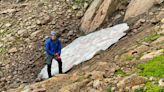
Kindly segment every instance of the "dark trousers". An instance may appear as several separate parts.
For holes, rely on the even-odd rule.
[[[51,55],[47,56],[47,70],[49,78],[53,77],[52,76],[51,73],[51,69],[52,61],[54,58],[54,56],[49,56]],[[57,59],[56,59],[58,63],[59,71],[59,73],[62,73],[62,61]]]

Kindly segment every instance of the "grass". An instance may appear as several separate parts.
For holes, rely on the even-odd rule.
[[[145,91],[143,92],[164,92],[164,88],[161,87],[156,84],[150,83],[152,82],[147,82],[145,87],[146,87]]]
[[[75,4],[79,6],[83,5],[85,1],[86,0],[75,0]]]
[[[138,65],[139,70],[140,69],[139,73],[143,76],[149,77],[154,76],[155,77],[164,78],[164,55],[160,55],[162,56],[155,57],[152,61],[151,59],[147,64],[142,64]]]
[[[144,38],[144,41],[147,42],[151,42],[156,40],[162,36],[159,34],[153,34],[155,35],[151,35],[149,36]]]
[[[110,86],[107,90],[107,92],[113,92]]]
[[[132,55],[128,55],[126,58],[127,61],[132,61],[134,58],[134,56]]]
[[[135,57],[133,55],[129,54],[125,54],[121,56],[121,59],[124,61],[131,61],[135,59]]]
[[[122,77],[127,75],[123,70],[119,69],[115,71],[115,74],[121,76],[122,76]]]
[[[139,89],[134,90],[134,92],[144,92],[144,89],[143,88],[139,88]]]
[[[154,84],[150,82],[147,82],[145,86],[146,87],[140,88],[135,90],[134,92],[164,92],[164,89],[161,87],[157,85],[159,84]]]
[[[0,49],[0,54],[4,54],[6,51],[6,49],[2,47]]]

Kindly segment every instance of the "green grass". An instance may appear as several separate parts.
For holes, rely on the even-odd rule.
[[[134,92],[144,92],[144,88],[138,88],[140,89],[135,89]]]
[[[142,64],[138,65],[138,67],[140,70],[140,72],[139,73],[143,76],[151,77],[152,76],[162,78],[164,78],[164,55],[156,57],[154,59],[149,61],[147,64]]]
[[[151,42],[156,40],[162,36],[158,34],[153,34],[155,35],[151,35],[149,36],[144,38],[144,41],[147,42]]]
[[[107,90],[107,92],[113,92],[110,86]]]
[[[127,75],[123,70],[119,69],[115,71],[115,74],[121,76],[126,76]]]
[[[85,0],[75,0],[75,4],[79,5],[79,6],[84,4]]]
[[[134,58],[134,56],[130,55],[129,54],[126,58],[127,61],[132,61]]]
[[[146,87],[145,91],[143,92],[164,92],[164,89],[156,84],[152,84],[151,82],[147,82],[145,87]]]
[[[0,54],[4,54],[6,51],[7,50],[3,47],[1,48],[0,49]]]

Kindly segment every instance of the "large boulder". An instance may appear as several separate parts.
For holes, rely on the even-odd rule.
[[[103,23],[108,16],[111,16],[116,9],[117,7],[116,8],[118,1],[119,0],[104,0],[104,1],[101,5],[98,11],[97,12],[97,13],[92,22],[90,26],[90,28],[89,32],[95,31],[96,29],[100,27],[101,23],[102,25]]]
[[[118,0],[94,0],[93,2],[86,12],[83,18],[82,18],[80,30],[81,30],[86,33],[89,33],[94,31],[102,25],[104,21],[108,16],[112,15],[112,13],[117,9],[116,5],[117,7]]]
[[[101,4],[103,0],[94,0],[91,5],[85,13],[84,17],[83,17],[81,22],[82,22],[81,26],[81,30],[84,31],[84,32],[89,30],[90,29],[90,25],[92,21],[92,19],[93,19],[95,14],[97,10]]]
[[[135,17],[139,15],[144,13],[150,9],[153,5],[162,3],[164,1],[162,0],[131,0],[130,5],[129,3],[128,8],[126,12],[124,20],[126,20],[130,18]]]

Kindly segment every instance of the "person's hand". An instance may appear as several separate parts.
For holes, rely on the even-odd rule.
[[[56,59],[60,56],[59,55],[58,53],[55,53],[54,57],[55,55],[55,59]]]

